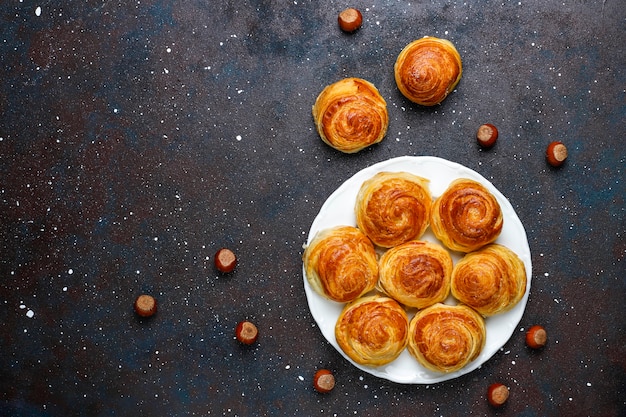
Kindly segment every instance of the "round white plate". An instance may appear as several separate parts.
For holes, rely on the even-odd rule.
[[[389,364],[378,367],[359,365],[350,359],[337,344],[334,333],[335,324],[344,305],[327,299],[319,295],[309,286],[303,266],[304,286],[310,310],[324,337],[348,360],[356,367],[375,376],[399,383],[416,384],[431,384],[456,378],[472,371],[488,360],[506,343],[521,320],[527,302],[530,289],[532,271],[531,256],[525,229],[510,203],[491,183],[478,173],[462,165],[436,157],[420,156],[404,156],[381,162],[364,169],[357,173],[340,186],[326,201],[311,226],[307,241],[307,245],[318,231],[338,225],[356,225],[354,210],[357,194],[363,182],[379,172],[408,172],[430,179],[430,188],[433,198],[440,196],[452,181],[458,178],[469,178],[482,183],[496,198],[501,206],[504,219],[503,229],[496,242],[505,246],[514,251],[524,263],[528,279],[526,292],[523,298],[512,310],[486,319],[487,334],[485,347],[478,358],[459,371],[448,373],[441,373],[428,370],[419,364],[406,350],[394,361]],[[428,228],[422,239],[440,243]],[[457,252],[451,252],[455,264],[463,255]],[[446,304],[454,304],[458,302],[451,297],[446,300]]]

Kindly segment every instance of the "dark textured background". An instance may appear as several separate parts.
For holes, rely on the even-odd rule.
[[[215,2],[206,0],[62,1],[5,0],[0,3],[0,335],[0,414],[10,416],[266,416],[382,416],[399,415],[626,416],[625,250],[626,12],[623,1],[361,1],[263,0]],[[368,165],[400,155],[434,155],[466,165],[484,175],[509,198],[526,228],[533,258],[533,282],[528,306],[517,330],[504,348],[478,370],[452,381],[431,385],[402,385],[378,379],[353,367],[324,340],[309,312],[304,292],[300,256],[311,223],[326,198],[346,179]],[[324,86],[350,75],[373,81],[387,101],[391,120],[386,140],[358,154],[345,156],[323,144],[315,131],[309,109]],[[452,40],[463,57],[464,75],[455,92],[436,108],[421,108],[405,100],[394,85],[393,62],[404,45],[427,34]],[[222,245],[235,249],[241,263],[232,275],[219,277],[212,265],[212,256]],[[337,29],[337,13],[349,4],[362,9],[364,26],[351,36]],[[502,411],[491,410],[483,397],[488,385],[498,379],[511,387],[511,399]],[[259,344],[245,349],[233,339],[234,324],[247,317],[259,325]],[[133,299],[143,291],[157,296],[161,311],[150,320],[139,320],[132,311]],[[544,150],[551,140],[564,140],[571,154],[563,167],[554,170],[545,163]],[[538,353],[524,347],[524,330],[538,322],[549,330],[549,345]],[[483,151],[475,144],[475,130],[487,121],[500,127],[500,140],[491,151]],[[312,375],[320,366],[334,370],[338,386],[326,396],[312,390]]]

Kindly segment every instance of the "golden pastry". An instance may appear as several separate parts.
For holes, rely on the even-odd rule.
[[[332,147],[345,153],[355,153],[371,145],[382,141],[387,131],[389,121],[386,102],[373,84],[365,80],[357,78],[347,78],[328,86],[319,94],[312,109],[314,121],[318,132],[322,140]]]
[[[421,177],[405,172],[380,172],[364,182],[357,195],[355,211],[357,225],[376,245],[387,248],[399,245],[411,240],[420,238],[428,226],[429,222],[429,215],[432,199],[428,186],[429,181]]]
[[[460,178],[452,182],[440,197],[435,200],[432,206],[430,221],[432,230],[436,237],[443,242],[446,247],[455,251],[470,252],[495,241],[500,234],[503,226],[503,217],[500,205],[494,196],[481,184],[473,180]]]
[[[453,267],[453,261],[448,251],[440,245],[431,242],[414,240],[392,248],[385,252],[379,260],[379,280],[377,287],[383,292],[408,307],[415,307],[421,309],[443,301],[447,298],[450,290],[450,279]]]
[[[335,328],[335,336],[338,344],[345,354],[355,362],[362,365],[380,366],[391,362],[397,358],[406,346],[409,322],[405,311],[394,299],[377,295],[359,298],[345,306],[338,319]]]
[[[338,302],[349,302],[374,289],[378,278],[378,267],[374,244],[358,229],[351,226],[338,226],[318,232],[304,250],[303,259],[307,280],[313,289],[322,296]]]
[[[425,37],[409,43],[401,52],[397,58],[394,68],[396,84],[403,95],[410,100],[420,105],[431,106],[441,103],[456,86],[462,77],[462,64],[460,55],[454,46],[450,41],[433,37]]]
[[[452,306],[439,303],[418,312],[410,322],[408,342],[408,352],[422,365],[428,369],[440,372],[454,372],[464,367],[479,356],[485,344],[486,338],[486,329],[484,319],[470,307],[462,305]]]
[[[521,300],[525,293],[527,282],[525,265],[519,257],[512,251],[504,246],[497,244],[491,244],[479,250],[465,255],[454,267],[451,280],[451,292],[455,298],[473,308],[485,317],[508,311]]]

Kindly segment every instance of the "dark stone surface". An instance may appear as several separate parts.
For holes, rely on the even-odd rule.
[[[0,3],[0,175],[0,414],[9,416],[218,415],[231,416],[300,415],[359,416],[417,415],[626,416],[625,252],[626,60],[626,10],[620,1],[416,2],[377,0],[361,5],[365,25],[351,36],[340,32],[335,18],[348,3],[336,1],[176,1],[172,0],[51,2],[23,0]],[[471,374],[436,385],[401,385],[374,377],[352,366],[324,340],[309,312],[303,286],[300,255],[311,223],[327,196],[352,174],[374,163],[400,155],[434,155],[464,164],[485,176],[509,198],[526,228],[533,257],[533,283],[526,311],[513,337],[493,358]],[[390,115],[389,133],[382,143],[355,155],[342,155],[320,142],[309,111],[322,87],[349,75],[373,81],[387,101]],[[453,40],[464,60],[464,75],[455,92],[436,108],[419,108],[399,95],[393,77],[394,58],[407,43],[426,34]],[[233,338],[233,328],[243,318],[253,319],[262,333],[257,345],[243,348]],[[218,275],[212,265],[212,254],[224,245],[238,253],[240,263],[232,275]],[[498,379],[511,387],[511,398],[502,411],[490,410],[484,397],[488,385]],[[541,352],[529,352],[523,341],[524,329],[539,322],[549,330],[549,345]],[[138,319],[131,309],[135,297],[143,291],[158,297],[160,311],[150,320]],[[494,149],[482,152],[473,139],[478,125],[487,121],[500,127],[500,139]],[[571,154],[563,167],[554,170],[545,163],[544,150],[551,140],[564,140]],[[312,390],[312,375],[320,366],[332,369],[338,381],[335,390],[324,396]]]

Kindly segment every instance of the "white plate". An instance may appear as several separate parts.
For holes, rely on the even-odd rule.
[[[416,157],[406,156],[392,159],[378,163],[362,170],[342,184],[326,201],[312,224],[307,241],[307,245],[318,231],[337,225],[356,225],[354,210],[357,194],[363,182],[379,172],[385,171],[394,172],[406,171],[421,176],[430,180],[430,188],[433,198],[440,196],[452,181],[458,178],[470,178],[483,184],[497,199],[503,212],[504,222],[502,231],[496,242],[505,246],[514,251],[524,263],[528,279],[526,292],[523,298],[512,310],[486,319],[487,334],[485,347],[478,358],[462,369],[451,373],[442,373],[430,371],[419,364],[406,350],[392,363],[378,367],[359,365],[350,359],[337,344],[334,333],[335,324],[339,316],[344,304],[328,300],[318,294],[309,286],[303,266],[304,286],[310,310],[324,337],[348,360],[356,367],[375,376],[399,383],[416,384],[429,384],[453,379],[470,372],[477,368],[489,359],[506,343],[521,320],[528,298],[532,273],[531,256],[525,230],[509,201],[487,180],[476,172],[459,164],[435,157],[421,156]],[[422,239],[440,243],[428,228]],[[450,252],[455,263],[461,258],[462,254],[455,252]],[[451,296],[445,303],[449,304],[457,304]]]

